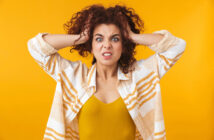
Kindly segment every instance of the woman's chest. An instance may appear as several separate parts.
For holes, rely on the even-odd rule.
[[[107,103],[111,103],[117,100],[120,96],[120,95],[117,89],[117,81],[116,79],[114,80],[110,80],[106,82],[105,82],[101,80],[97,80],[96,85],[96,93],[95,91],[94,95],[96,98],[104,103],[109,104]]]

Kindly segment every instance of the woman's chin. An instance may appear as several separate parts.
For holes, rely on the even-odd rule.
[[[112,60],[102,60],[103,61],[99,63],[103,64],[101,65],[112,66],[116,64],[118,63]]]

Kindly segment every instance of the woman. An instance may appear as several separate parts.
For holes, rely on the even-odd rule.
[[[137,14],[135,14],[133,9],[125,6],[116,5],[113,7],[106,8],[101,5],[92,5],[87,7],[80,12],[76,13],[65,26],[68,34],[58,34],[40,33],[35,37],[28,41],[28,48],[30,53],[39,65],[53,78],[57,81],[55,94],[51,111],[43,139],[58,139],[62,140],[67,139],[71,140],[75,139],[86,140],[92,139],[95,140],[99,139],[106,140],[152,140],[157,139],[164,140],[166,137],[161,100],[160,85],[159,81],[163,76],[175,63],[181,56],[185,49],[186,43],[183,39],[173,36],[169,31],[165,30],[156,31],[151,34],[139,34],[143,30],[144,24]],[[67,46],[71,46],[78,51],[80,55],[86,57],[90,52],[93,56],[92,66],[88,69],[81,61],[73,61],[67,60],[60,56],[57,51]],[[134,58],[136,44],[147,46],[156,52],[155,54],[146,59],[142,59],[138,61]]]

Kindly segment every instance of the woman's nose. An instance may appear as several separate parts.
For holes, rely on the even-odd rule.
[[[105,48],[111,48],[111,42],[109,41],[105,41],[103,45]]]

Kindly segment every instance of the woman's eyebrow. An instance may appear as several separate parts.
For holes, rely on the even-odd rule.
[[[99,36],[103,36],[104,35],[98,33],[93,36],[97,36],[95,35]],[[117,36],[121,36],[119,34],[116,34],[112,35],[112,37]]]

